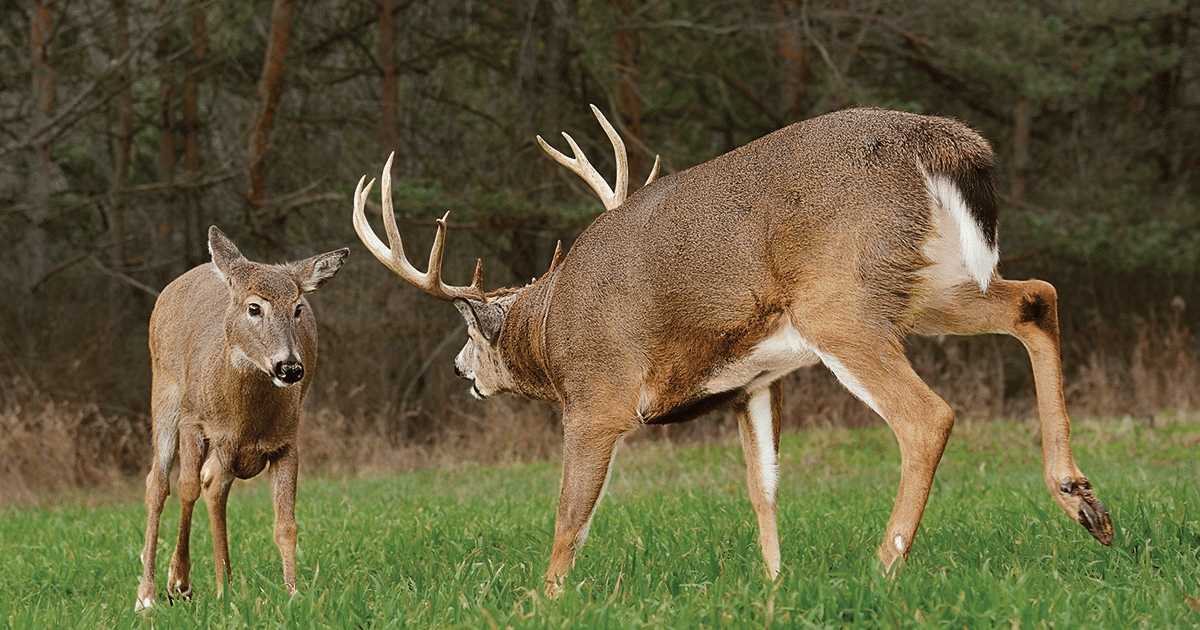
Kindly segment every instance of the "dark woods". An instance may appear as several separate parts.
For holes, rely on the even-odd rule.
[[[1002,269],[1007,276],[1045,278],[1059,287],[1067,377],[1073,413],[1146,416],[1199,405],[1200,356],[1191,335],[1200,305],[1194,273],[1200,263],[1200,2],[1194,0],[1088,3],[1049,0],[1002,6],[980,0],[873,2],[854,0],[657,1],[505,0],[330,2],[194,0],[36,0],[4,3],[0,23],[0,274],[7,298],[0,301],[0,475],[15,488],[75,485],[142,471],[147,464],[149,377],[146,324],[155,293],[181,272],[205,261],[204,230],[218,223],[256,260],[282,261],[348,245],[355,251],[340,279],[313,300],[320,326],[321,362],[307,408],[305,463],[345,471],[420,465],[436,457],[544,456],[556,449],[556,418],[550,409],[510,399],[476,404],[452,375],[451,359],[465,338],[456,312],[408,287],[363,252],[350,225],[350,190],[363,173],[374,175],[395,150],[396,204],[416,252],[428,245],[435,216],[452,209],[448,279],[465,283],[476,255],[484,258],[488,288],[526,282],[544,271],[560,237],[567,245],[600,210],[591,193],[541,153],[533,138],[570,130],[603,172],[612,173],[611,150],[586,105],[607,111],[630,149],[631,181],[642,182],[660,153],[666,173],[687,168],[791,122],[855,104],[956,116],[981,130],[1000,155]],[[913,342],[911,356],[930,383],[968,417],[1026,416],[1032,411],[1032,381],[1024,354],[1011,338]],[[857,424],[873,420],[819,368],[789,378],[787,402],[791,423]],[[671,429],[678,434],[711,435],[713,420]]]

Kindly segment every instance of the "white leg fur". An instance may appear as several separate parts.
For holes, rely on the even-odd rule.
[[[755,442],[758,452],[754,454],[747,453],[748,457],[757,456],[760,466],[762,486],[765,495],[771,503],[775,503],[778,484],[778,470],[777,455],[774,443],[774,436],[770,389],[763,389],[753,394],[750,398],[747,407],[754,433]]]

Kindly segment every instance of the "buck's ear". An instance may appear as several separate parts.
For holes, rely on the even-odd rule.
[[[473,329],[480,333],[488,343],[494,342],[500,330],[504,317],[504,310],[498,305],[470,299],[459,298],[454,300],[454,304],[463,316],[469,328]]]
[[[233,268],[247,261],[231,240],[217,227],[214,225],[209,228],[208,239],[208,246],[215,269],[223,281],[229,278]]]
[[[288,266],[302,293],[312,292],[323,286],[333,278],[342,267],[349,253],[348,247],[337,250],[299,261],[291,262]]]

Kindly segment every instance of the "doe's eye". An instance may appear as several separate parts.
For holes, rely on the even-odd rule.
[[[295,318],[300,318],[302,310],[302,304],[297,304],[295,308],[294,315]]]
[[[256,303],[249,303],[247,310],[248,314],[253,317],[258,317],[262,315],[262,309],[260,305]]]

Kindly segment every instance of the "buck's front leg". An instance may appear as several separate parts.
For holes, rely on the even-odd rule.
[[[270,463],[275,514],[274,538],[282,557],[284,582],[289,594],[296,594],[295,551],[298,533],[294,515],[298,468],[298,455],[295,445],[289,445]]]
[[[592,417],[574,417],[564,412],[564,434],[563,471],[552,553],[545,579],[546,596],[555,597],[564,578],[573,565],[577,549],[585,541],[593,514],[607,481],[615,454],[617,443],[625,431],[602,426]]]
[[[225,585],[229,580],[231,571],[228,546],[226,515],[227,500],[234,476],[225,469],[220,460],[219,454],[210,450],[200,473],[200,480],[209,514],[214,553],[215,572],[218,596],[222,593]]]
[[[739,414],[739,428],[746,462],[749,494],[760,528],[760,544],[766,565],[767,578],[774,580],[778,576],[780,569],[780,556],[776,517],[778,480],[778,454],[782,404],[782,381],[775,381],[768,389],[753,393]]]

